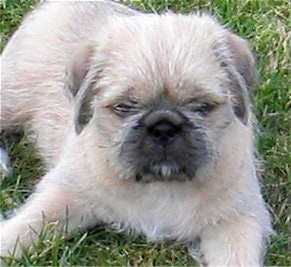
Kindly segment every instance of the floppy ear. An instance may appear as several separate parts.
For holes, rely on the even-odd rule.
[[[75,129],[78,135],[79,134],[92,117],[94,112],[91,106],[91,101],[93,97],[93,87],[96,82],[93,75],[92,70],[90,67],[91,59],[93,55],[94,51],[93,46],[89,45],[85,45],[74,55],[67,69],[65,87],[65,93],[68,97],[74,101],[74,117]]]
[[[240,119],[243,124],[247,125],[249,121],[250,110],[251,106],[250,102],[251,96],[251,88],[255,83],[257,79],[257,71],[255,61],[247,41],[232,33],[228,32],[228,36],[226,40],[228,48],[230,55],[230,59],[226,61],[228,61],[226,69],[230,77],[230,91],[232,95],[232,103],[234,112],[236,116]]]

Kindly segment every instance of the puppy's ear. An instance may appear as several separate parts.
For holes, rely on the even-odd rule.
[[[240,119],[243,124],[247,125],[249,121],[250,110],[251,106],[250,103],[251,93],[251,89],[257,80],[257,71],[255,61],[247,41],[234,34],[229,32],[227,39],[227,45],[230,52],[230,58],[227,65],[227,70],[230,77],[230,90],[232,95],[232,99],[233,109],[236,116]]]
[[[228,40],[233,53],[234,59],[234,64],[237,71],[238,71],[245,83],[248,91],[250,92],[251,87],[257,82],[258,75],[255,60],[252,53],[248,42],[244,39],[234,34],[230,33],[228,37]]]
[[[73,57],[67,69],[66,76],[65,89],[65,93],[70,99],[74,101],[74,117],[75,129],[78,135],[93,116],[93,109],[91,106],[91,101],[93,97],[93,87],[96,81],[94,78],[90,65],[91,61],[94,51],[94,47],[91,45],[83,45]]]

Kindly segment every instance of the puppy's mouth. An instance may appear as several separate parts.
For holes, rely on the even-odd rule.
[[[173,162],[169,160],[163,160],[159,162],[153,162],[151,163],[140,171],[136,173],[135,180],[137,182],[142,182],[147,183],[155,181],[157,182],[160,181],[178,181],[183,182],[188,180],[192,180],[193,176],[194,175],[189,175],[187,172],[187,167],[185,166],[178,166]]]

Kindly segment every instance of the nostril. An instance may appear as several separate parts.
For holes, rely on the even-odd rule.
[[[172,129],[170,129],[166,131],[167,136],[172,137],[175,135],[175,131]]]
[[[168,144],[174,140],[177,134],[180,130],[180,127],[175,125],[170,122],[166,121],[161,121],[152,126],[148,128],[148,132],[155,142],[163,145],[167,145]]]

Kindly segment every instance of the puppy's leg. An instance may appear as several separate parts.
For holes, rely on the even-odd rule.
[[[2,139],[2,131],[8,128],[13,128],[22,124],[29,117],[25,109],[21,110],[21,104],[25,104],[25,97],[21,96],[22,91],[14,88],[13,82],[15,81],[15,77],[12,75],[10,76],[14,77],[9,80],[8,62],[7,63],[5,59],[5,55],[0,57],[1,62],[0,67],[0,79],[1,83],[0,98],[0,178],[8,176],[11,172],[10,159],[5,149],[1,147],[3,146]],[[1,69],[2,64],[5,68]]]
[[[262,226],[252,218],[248,217],[242,217],[235,221],[222,223],[212,227],[207,228],[202,234],[201,239],[199,238],[198,242],[193,242],[193,247],[190,246],[189,251],[192,256],[200,262],[201,266],[205,266],[212,267],[216,266],[233,267],[255,267],[264,266],[262,261],[264,254],[264,240]]]
[[[1,81],[0,100],[0,132],[5,129],[14,127],[23,124],[27,120],[29,115],[27,106],[30,104],[25,104],[25,97],[22,96],[25,94],[24,90],[16,89],[13,85],[9,85],[3,77]]]
[[[67,186],[58,183],[56,178],[61,178],[59,177],[49,177],[54,174],[53,170],[45,176],[43,180],[38,186],[36,193],[34,193],[24,206],[17,211],[12,218],[1,223],[1,256],[4,257],[13,254],[14,257],[19,258],[22,254],[22,248],[28,249],[34,241],[36,241],[43,228],[44,223],[53,223],[56,225],[56,229],[61,231],[66,230],[69,235],[74,229],[86,228],[92,220],[87,216],[86,211],[85,203],[82,202],[82,199],[77,199],[74,191]],[[50,181],[46,180],[48,177]],[[55,183],[51,181],[56,181]]]

